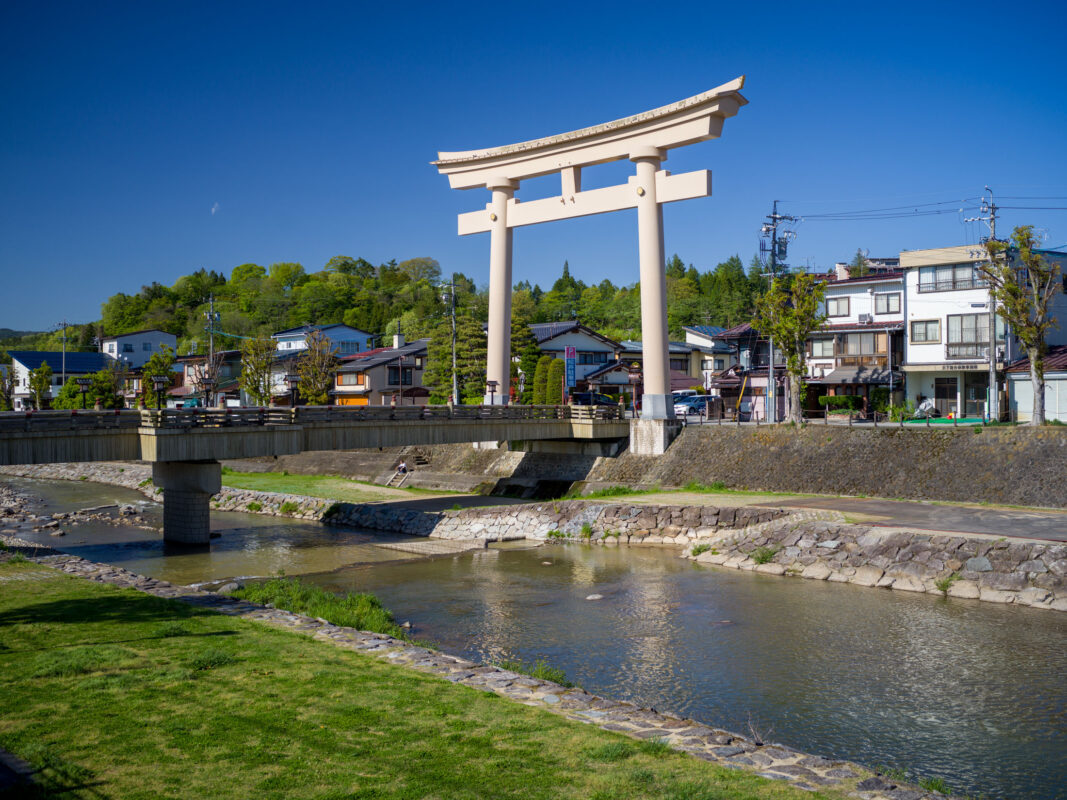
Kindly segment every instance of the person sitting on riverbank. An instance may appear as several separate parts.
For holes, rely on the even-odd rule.
[[[397,468],[397,473],[402,474],[406,474],[408,471],[407,466],[405,461],[401,461]]]

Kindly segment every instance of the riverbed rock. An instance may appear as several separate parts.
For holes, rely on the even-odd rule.
[[[947,592],[948,596],[953,597],[967,599],[978,599],[980,595],[978,582],[969,580],[959,580],[952,583]]]
[[[964,565],[964,570],[971,572],[990,572],[993,568],[989,559],[984,556],[977,556],[968,559]]]
[[[861,566],[856,569],[856,573],[852,577],[850,582],[862,586],[875,586],[882,578],[884,573],[883,570],[873,566]]]
[[[603,595],[594,593],[589,595],[585,598],[588,601],[594,601],[603,599]]]

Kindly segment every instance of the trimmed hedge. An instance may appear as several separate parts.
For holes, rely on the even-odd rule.
[[[844,410],[861,410],[864,397],[857,395],[837,395],[829,396],[826,395],[818,397],[819,406],[833,410],[837,409]]]

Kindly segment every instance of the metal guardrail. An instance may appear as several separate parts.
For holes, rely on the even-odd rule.
[[[417,421],[541,420],[606,421],[625,419],[624,410],[616,406],[454,406],[428,405],[423,406],[300,406],[293,408],[213,408],[103,411],[49,411],[0,413],[0,431],[23,432],[128,428],[174,428],[178,429],[252,427],[330,423]]]

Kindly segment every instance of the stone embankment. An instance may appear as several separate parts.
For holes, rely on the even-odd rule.
[[[1067,611],[1067,545],[1049,542],[1009,541],[981,535],[951,535],[912,530],[846,524],[838,512],[774,509],[759,507],[663,506],[575,500],[426,512],[389,504],[353,504],[293,495],[225,489],[212,501],[216,509],[282,516],[376,530],[443,539],[501,541],[521,539],[585,542],[602,545],[682,545],[687,555],[701,563],[759,572],[875,587]],[[0,473],[46,479],[84,479],[125,486],[158,498],[147,467],[135,464],[54,465],[0,468]],[[0,515],[16,512],[0,497]],[[140,517],[121,518],[124,524],[140,524]],[[41,525],[56,522],[55,515],[41,520]]]
[[[834,522],[788,518],[759,525],[737,533],[724,530],[695,540],[684,553],[696,562],[775,575],[784,575],[920,593],[928,593],[1063,611],[1067,611],[1067,545],[977,536],[948,535]]]
[[[934,800],[945,796],[909,786],[853,763],[806,754],[780,744],[768,743],[666,712],[600,697],[577,687],[569,687],[488,665],[482,665],[382,634],[364,632],[311,617],[210,592],[142,576],[124,569],[52,551],[42,554],[38,547],[10,536],[0,535],[0,542],[12,549],[0,553],[0,561],[18,552],[34,562],[79,577],[193,605],[228,615],[293,631],[334,645],[482,691],[489,692],[572,719],[641,740],[660,740],[672,748],[725,767],[757,773],[766,778],[785,781],[807,790],[832,789],[863,800]]]

